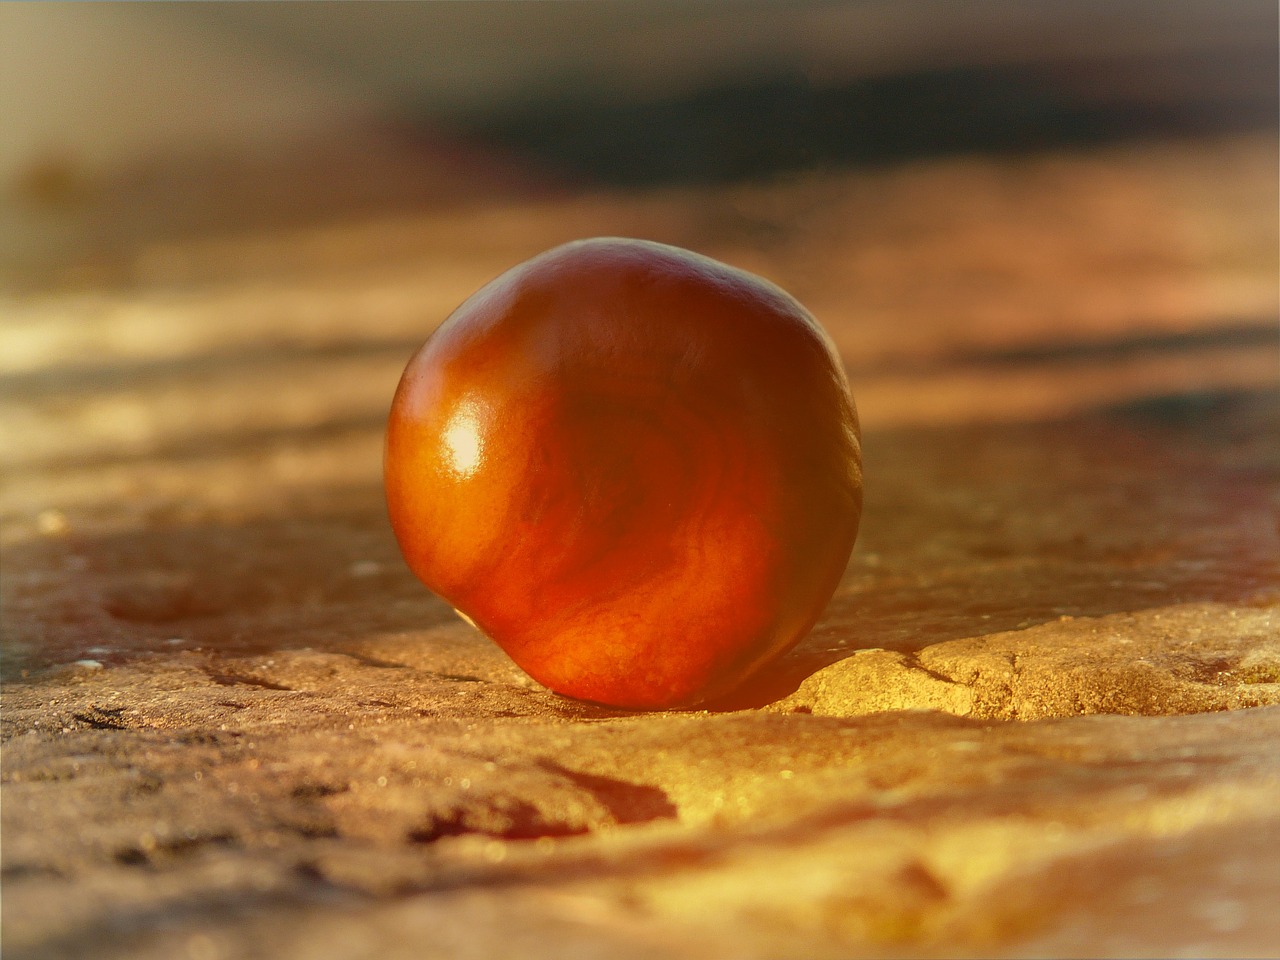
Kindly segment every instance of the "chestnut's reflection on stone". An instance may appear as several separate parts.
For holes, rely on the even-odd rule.
[[[385,479],[391,522],[409,566],[424,583],[452,604],[541,684],[572,697],[630,708],[685,707],[722,696],[791,647],[813,626],[840,579],[856,536],[861,504],[860,444],[856,413],[839,359],[819,325],[795,299],[763,279],[685,250],[646,241],[607,238],[567,243],[517,266],[482,288],[457,309],[410,361],[395,396],[387,433]]]

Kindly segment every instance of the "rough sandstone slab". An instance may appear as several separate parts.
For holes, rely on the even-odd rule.
[[[131,248],[80,280],[36,280],[5,318],[3,523],[3,945],[15,958],[456,957],[780,958],[949,955],[1270,955],[1280,948],[1280,644],[1277,406],[1274,384],[1274,224],[1256,197],[1275,188],[1270,144],[1238,141],[1005,163],[977,160],[718,192],[537,202]],[[592,233],[645,233],[763,269],[807,299],[840,343],[866,413],[867,502],[861,541],[822,623],[766,679],[710,712],[635,716],[558,698],[540,689],[406,573],[387,528],[379,489],[382,414],[411,341],[495,270],[557,240]],[[1006,280],[989,289],[973,279],[998,266]]]

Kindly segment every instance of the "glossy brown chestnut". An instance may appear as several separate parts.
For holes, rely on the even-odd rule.
[[[414,574],[498,643],[533,679],[568,696],[629,708],[685,707],[719,697],[795,644],[813,625],[841,578],[856,536],[861,504],[860,440],[856,412],[838,356],[820,326],[794,298],[759,277],[679,248],[638,240],[603,238],[569,243],[520,264],[477,291],[446,320],[409,362],[392,404],[386,444],[385,479],[391,522]]]

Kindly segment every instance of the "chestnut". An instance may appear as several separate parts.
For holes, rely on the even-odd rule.
[[[507,271],[472,295],[432,334],[408,364],[394,397],[386,436],[385,483],[391,524],[410,569],[545,687],[574,698],[635,709],[686,707],[717,699],[794,645],[813,625],[841,579],[855,539],[861,510],[860,436],[856,411],[839,358],[822,328],[794,298],[764,279],[693,252],[641,239],[596,238],[558,246]]]

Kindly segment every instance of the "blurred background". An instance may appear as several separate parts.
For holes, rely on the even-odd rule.
[[[845,358],[867,427],[1048,418],[1145,397],[1274,389],[1280,369],[1277,326],[1277,9],[1273,0],[1146,0],[654,3],[0,4],[0,368],[9,460],[40,471],[210,451],[277,451],[358,434],[371,448],[406,356],[468,293],[507,267],[560,241],[597,234],[641,236],[690,247],[768,276],[796,294],[830,330]]]
[[[879,162],[947,152],[1071,145],[1163,134],[1275,127],[1276,5],[1256,0],[1069,0],[1057,3],[993,0],[958,5],[941,0],[828,2],[604,2],[596,3],[337,3],[307,8],[288,3],[148,5],[14,4],[5,7],[3,101],[7,134],[0,148],[0,170],[11,185],[58,161],[86,174],[102,174],[173,156],[212,151],[232,156],[296,147],[306,136],[341,136],[362,123],[390,125],[426,141],[470,137],[491,147],[504,145],[563,174],[617,183],[708,182],[825,165]]]

